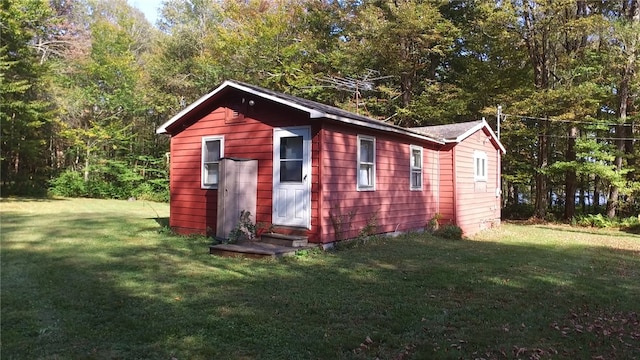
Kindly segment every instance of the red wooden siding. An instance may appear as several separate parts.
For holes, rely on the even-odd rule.
[[[489,133],[481,130],[467,138],[455,147],[455,201],[456,205],[455,212],[457,225],[461,227],[465,234],[469,235],[484,229],[491,227],[500,221],[500,199],[496,195],[496,190],[499,185],[499,176],[500,172],[498,159],[499,152],[488,139]],[[487,181],[478,181],[474,179],[474,150],[485,152],[487,156]]]
[[[232,112],[223,107],[217,108],[171,138],[171,201],[170,226],[180,233],[189,233],[214,234],[216,230],[217,212],[217,190],[200,189],[201,166],[201,137],[220,135],[224,136],[224,157],[230,157],[258,159],[258,176],[256,221],[270,224],[272,215],[273,167],[273,127],[302,126],[310,124],[307,116],[297,111],[261,102],[260,111],[247,114],[243,120],[230,123],[228,116]],[[312,241],[317,241],[315,234],[318,228],[317,212],[318,206],[318,179],[317,175],[318,159],[317,129],[311,127],[312,143],[312,174],[311,221],[312,229],[306,233]]]
[[[382,233],[386,232],[414,230],[423,228],[427,222],[437,211],[437,195],[438,183],[434,182],[437,157],[434,150],[418,142],[410,142],[406,139],[381,133],[362,131],[326,123],[322,130],[322,191],[321,238],[324,243],[347,238],[357,237],[360,231],[371,221],[375,221],[377,231]],[[376,191],[357,191],[357,135],[366,135],[376,137]],[[423,146],[423,191],[410,191],[410,144]],[[336,236],[334,223],[347,222],[342,227],[342,233]]]
[[[170,191],[170,226],[180,233],[215,234],[217,217],[217,190],[201,189],[201,150],[202,138],[208,136],[224,136],[224,157],[258,159],[257,209],[254,220],[268,224],[272,223],[273,181],[273,148],[274,128],[309,126],[311,132],[311,229],[276,227],[277,232],[307,235],[311,242],[329,243],[338,240],[357,237],[362,230],[372,223],[378,233],[422,229],[435,214],[440,214],[442,223],[455,223],[468,235],[496,224],[500,218],[500,199],[496,195],[496,189],[499,185],[499,152],[488,138],[491,134],[483,128],[460,143],[440,145],[407,136],[357,127],[327,119],[308,119],[310,114],[257,97],[241,116],[233,117],[233,112],[224,105],[229,99],[252,96],[231,90],[216,101],[216,109],[184,120],[174,126],[171,142]],[[357,162],[358,134],[375,137],[375,191],[357,191]],[[423,147],[422,190],[410,190],[410,167],[411,145]],[[474,154],[476,150],[486,152],[487,180],[474,180]],[[342,223],[341,229],[337,229],[337,223]]]

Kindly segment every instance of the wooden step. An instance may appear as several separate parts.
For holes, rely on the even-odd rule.
[[[287,235],[275,233],[266,233],[261,235],[260,242],[281,246],[298,248],[299,247],[304,247],[308,245],[308,238],[305,236]]]

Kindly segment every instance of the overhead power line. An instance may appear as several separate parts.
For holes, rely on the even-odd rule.
[[[634,126],[634,124],[624,123],[620,124],[616,123],[603,123],[595,121],[581,121],[561,119],[550,117],[542,118],[544,117],[539,117],[520,115],[510,114],[506,114],[502,113],[503,120],[509,117],[521,119],[543,121],[563,123],[584,124],[594,125],[609,126],[618,126],[629,127]]]
[[[579,139],[594,140],[612,140],[631,141],[635,141],[640,140],[640,138],[632,138],[624,137],[620,138],[614,137],[601,137],[587,136],[581,137],[579,136],[573,137],[566,135],[562,135],[542,134],[538,134],[537,137],[558,138],[573,138],[577,140]]]

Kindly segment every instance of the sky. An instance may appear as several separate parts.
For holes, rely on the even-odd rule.
[[[143,12],[150,23],[155,26],[156,21],[158,17],[158,9],[160,8],[161,4],[164,0],[126,0],[131,5],[137,8]]]

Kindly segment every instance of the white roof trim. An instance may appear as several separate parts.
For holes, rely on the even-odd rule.
[[[269,100],[291,107],[301,110],[310,114],[310,118],[318,118],[323,117],[324,113],[289,101],[261,92],[255,90],[238,84],[226,81],[221,85],[221,87],[227,84],[234,87],[238,89]]]
[[[486,128],[489,132],[491,136],[496,142],[499,148],[504,155],[506,153],[506,149],[501,143],[494,132],[484,118],[481,122],[456,138],[452,139],[445,140],[446,143],[459,143],[479,130]]]
[[[165,134],[168,127],[209,99],[214,96],[225,88],[229,86],[245,92],[289,106],[303,111],[309,113],[310,118],[319,118],[324,116],[324,113],[295,103],[290,102],[274,96],[260,92],[255,91],[255,90],[227,80],[211,92],[203,96],[188,106],[163,124],[156,130],[156,134]]]

